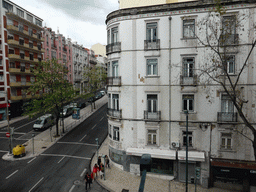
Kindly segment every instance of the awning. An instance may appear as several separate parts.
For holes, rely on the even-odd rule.
[[[171,159],[175,160],[176,158],[176,151],[174,150],[167,150],[157,149],[141,148],[129,148],[126,150],[126,154],[128,155],[141,156],[144,154],[150,154],[151,156],[151,158],[167,159]]]
[[[188,151],[188,160],[191,161],[199,161],[204,162],[205,160],[205,154],[204,152],[192,151]],[[178,159],[181,160],[186,160],[186,151],[178,151]]]

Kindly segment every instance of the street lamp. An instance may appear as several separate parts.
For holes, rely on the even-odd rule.
[[[187,110],[183,112],[186,114],[186,192],[188,192],[188,141],[189,143],[188,134],[188,111]]]
[[[6,90],[6,102],[7,100],[6,109],[6,114],[8,126],[7,129],[10,134],[9,143],[9,154],[12,154],[12,135],[10,127],[9,118],[9,113],[8,98],[8,93]]]
[[[97,161],[98,159],[98,138],[95,139],[97,146],[97,152],[96,150],[97,157]]]

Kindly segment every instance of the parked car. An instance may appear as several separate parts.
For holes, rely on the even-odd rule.
[[[15,158],[16,157],[22,157],[26,155],[25,151],[25,147],[22,145],[16,145],[16,147],[14,147],[12,151]]]
[[[105,91],[100,91],[101,95],[104,96],[106,94]]]
[[[70,116],[73,112],[73,108],[77,106],[74,106],[74,104],[70,104],[72,105],[68,105],[63,107],[63,111],[60,112],[60,116],[61,118],[63,114],[63,118],[64,117]]]
[[[37,119],[34,124],[33,127],[34,130],[42,130],[47,128],[53,125],[54,125],[55,121],[53,115],[51,114],[46,114],[38,118]]]

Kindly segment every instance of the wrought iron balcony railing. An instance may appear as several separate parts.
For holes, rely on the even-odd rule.
[[[121,42],[117,42],[109,44],[106,46],[106,54],[114,53],[117,52],[121,52]]]
[[[112,109],[108,108],[107,110],[107,114],[112,117],[119,118],[119,119],[122,118],[122,110]]]
[[[150,112],[148,111],[144,111],[144,119],[147,120],[154,120],[158,121],[161,120],[161,111]]]
[[[121,86],[121,76],[117,76],[119,77],[107,77],[107,85],[110,85]]]
[[[159,50],[160,48],[160,39],[155,39],[157,40],[144,40],[144,49],[145,51],[150,50]]]
[[[197,77],[198,76],[194,74],[193,77],[188,77],[181,75],[180,76],[180,84],[183,85],[197,85],[197,79],[198,81]]]
[[[217,115],[217,121],[220,122],[237,122],[237,112],[218,112]]]
[[[223,46],[235,45],[238,44],[238,40],[239,36],[238,34],[222,34],[220,37],[220,45]]]

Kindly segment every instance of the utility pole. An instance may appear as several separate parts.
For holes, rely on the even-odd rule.
[[[6,90],[6,99],[7,103],[6,108],[7,109],[6,112],[7,122],[8,124],[7,129],[10,134],[9,143],[9,154],[12,154],[12,135],[10,127],[9,118],[9,113],[8,98],[8,93]]]
[[[186,114],[186,192],[188,192],[188,141],[189,143],[188,134],[188,111],[187,110],[183,112]]]

